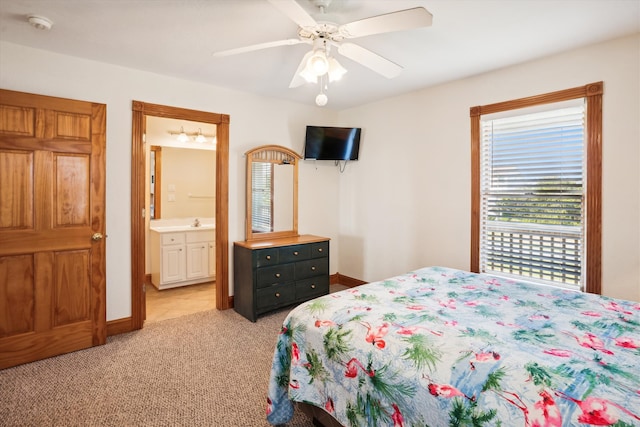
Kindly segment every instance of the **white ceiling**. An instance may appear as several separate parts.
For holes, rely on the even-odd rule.
[[[212,57],[213,52],[259,43],[297,37],[297,25],[266,0],[0,0],[0,40],[74,56],[105,62],[307,104],[312,104],[319,87],[309,84],[293,89],[288,86],[302,56],[310,49],[309,45],[283,46],[226,57]],[[424,7],[434,15],[431,27],[364,37],[350,40],[404,67],[403,72],[396,78],[389,80],[346,58],[336,56],[348,72],[342,80],[330,85],[328,108],[341,109],[523,62],[581,46],[640,32],[640,0],[334,0],[328,10],[330,16],[320,17],[311,0],[295,0],[317,19],[341,24],[368,17],[419,6]],[[28,24],[26,18],[28,14],[44,15],[54,22],[51,31],[38,30]]]

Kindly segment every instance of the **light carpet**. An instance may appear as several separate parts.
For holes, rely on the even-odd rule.
[[[110,337],[106,345],[72,353],[0,371],[0,426],[233,426],[252,427],[269,426],[265,419],[266,398],[272,357],[280,327],[289,310],[281,310],[259,318],[254,324],[232,310],[221,311],[212,310],[150,324],[139,331]],[[312,422],[297,409],[289,427],[312,427]]]

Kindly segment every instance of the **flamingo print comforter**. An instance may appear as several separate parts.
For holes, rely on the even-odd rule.
[[[323,408],[344,426],[562,426],[595,425],[640,426],[640,303],[512,281],[441,267],[429,267],[400,276],[321,297],[296,307],[284,321],[274,355],[267,400],[267,420],[274,425],[287,422],[293,414],[293,402],[304,402]]]

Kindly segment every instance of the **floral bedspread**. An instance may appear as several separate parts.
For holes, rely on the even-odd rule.
[[[285,320],[275,350],[267,399],[267,420],[274,425],[286,423],[293,414],[292,401],[309,403],[324,409],[345,426],[561,426],[594,425],[640,426],[640,303],[512,281],[441,267],[429,267],[400,276],[321,297],[296,307]]]

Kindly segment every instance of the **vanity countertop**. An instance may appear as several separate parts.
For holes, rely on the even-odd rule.
[[[160,233],[177,232],[187,231],[191,232],[192,231],[211,230],[215,230],[215,224],[204,224],[199,226],[185,225],[178,225],[156,226],[151,226],[150,230]]]
[[[150,230],[160,233],[179,232],[207,230],[215,230],[216,227],[215,222],[215,218],[204,218],[200,217],[196,218],[190,217],[192,218],[175,218],[151,220],[150,223]]]

